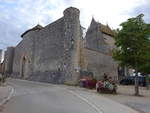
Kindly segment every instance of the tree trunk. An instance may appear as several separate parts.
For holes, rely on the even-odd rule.
[[[148,85],[149,82],[147,78],[147,75],[146,78],[146,87],[148,91],[149,89],[149,83]]]
[[[136,71],[135,80],[135,95],[138,96],[139,96],[139,86],[138,73],[136,68],[135,73]]]

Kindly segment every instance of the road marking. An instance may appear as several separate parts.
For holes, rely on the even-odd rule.
[[[14,89],[11,85],[10,88],[11,86],[11,91],[7,98],[3,99],[1,103],[0,102],[0,106],[1,106],[9,100],[10,100],[10,99],[14,93]]]
[[[54,84],[44,82],[34,81],[27,80],[21,79],[16,79],[10,78],[10,80],[19,82],[30,83],[36,85],[46,85],[50,86]]]
[[[73,91],[69,90],[65,89],[72,94],[85,102],[89,105],[98,113],[105,113],[101,110],[95,105],[89,101],[85,98],[81,96]]]

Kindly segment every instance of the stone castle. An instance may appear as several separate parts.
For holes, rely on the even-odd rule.
[[[90,26],[87,31],[85,38],[85,45],[83,48],[83,63],[84,65],[82,69],[89,70],[87,71],[93,72],[97,79],[103,79],[103,77],[104,73],[110,76],[115,80],[117,80],[118,79],[117,64],[112,58],[112,49],[115,48],[114,41],[113,36],[114,38],[114,33],[107,24],[106,26],[102,24],[97,22],[93,19],[92,20]]]
[[[22,41],[15,47],[8,47],[5,56],[5,73],[12,76],[12,77],[44,82],[59,83],[69,82],[73,83],[77,82],[81,75],[86,74],[89,72],[98,79],[101,79],[105,72],[111,76],[115,79],[117,79],[117,64],[113,60],[111,56],[111,50],[114,46],[113,37],[114,35],[112,31],[109,27],[96,22],[93,18],[89,28],[84,39],[82,36],[82,28],[79,19],[80,11],[76,8],[71,7],[66,9],[63,13],[63,17],[52,23],[44,27],[38,25],[31,29],[26,31],[21,35]]]

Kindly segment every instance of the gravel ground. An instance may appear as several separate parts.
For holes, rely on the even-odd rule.
[[[105,94],[101,94],[104,96],[120,103],[123,104],[127,105],[132,108],[140,112],[141,113],[150,113],[150,90],[145,89],[147,88],[141,87],[140,88],[140,95],[142,96],[134,96],[134,86],[118,86],[118,92],[117,90],[118,94],[117,95]]]

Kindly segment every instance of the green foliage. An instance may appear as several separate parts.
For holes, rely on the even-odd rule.
[[[150,83],[150,76],[147,76],[146,78]]]
[[[97,82],[97,80],[94,76],[92,79],[93,82]]]
[[[117,47],[117,49],[113,50],[113,58],[118,61],[120,65],[125,66],[127,66],[135,69],[136,68],[137,68],[137,70],[143,73],[150,73],[150,24],[146,24],[142,18],[145,15],[141,14],[140,15],[134,18],[131,18],[121,24],[121,29],[119,30],[118,28],[117,33],[114,39],[115,39],[115,44]],[[135,67],[136,65],[137,67]]]
[[[64,85],[71,86],[76,86],[78,85],[74,83],[64,82]]]

